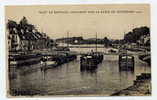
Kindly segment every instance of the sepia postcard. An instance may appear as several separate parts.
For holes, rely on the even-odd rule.
[[[150,4],[92,4],[84,5],[80,5],[13,5],[5,6],[5,19],[6,31],[7,59],[7,96],[10,97],[35,97],[74,96],[151,96],[151,66],[150,33]]]

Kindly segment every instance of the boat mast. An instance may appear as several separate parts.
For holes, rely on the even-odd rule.
[[[96,53],[97,51],[97,31],[96,33]]]
[[[69,48],[69,42],[68,44],[69,38],[69,32],[67,32],[67,48]]]
[[[128,70],[128,54],[127,54],[127,47],[126,47],[127,45],[124,47],[124,49],[126,53],[126,69]],[[125,31],[124,31],[124,38],[125,38]],[[127,43],[126,44],[127,44]]]
[[[127,42],[126,45],[124,49],[126,50],[126,55],[127,53]],[[124,30],[124,37],[125,39],[125,34],[126,34]]]
[[[64,43],[67,43],[65,41],[65,37],[63,35],[63,41],[61,41],[61,45],[60,46],[64,48]]]

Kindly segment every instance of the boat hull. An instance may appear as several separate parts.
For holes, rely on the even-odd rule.
[[[126,55],[128,54],[124,55],[119,55],[119,70],[122,71],[134,71],[134,57],[130,55]]]
[[[27,55],[9,55],[9,66],[12,67],[17,67],[22,66],[31,65],[39,63],[42,57],[42,55],[36,54],[29,54]]]
[[[98,64],[102,62],[103,58],[103,55],[84,55],[80,57],[80,70],[92,70],[96,69]]]

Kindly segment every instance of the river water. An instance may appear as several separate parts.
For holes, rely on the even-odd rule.
[[[104,55],[104,59],[102,63],[99,64],[97,69],[93,72],[81,72],[80,69],[80,59],[79,55],[76,60],[69,62],[71,63],[64,64],[55,68],[45,70],[45,71],[40,70],[40,64],[32,65],[33,66],[28,66],[17,69],[16,70],[17,76],[16,78],[11,80],[10,82],[10,86],[12,89],[30,91],[41,91],[39,92],[43,95],[90,95],[109,95],[117,91],[125,88],[133,84],[133,80],[135,80],[137,75],[144,72],[151,72],[150,68],[148,64],[139,60],[137,55],[135,55],[135,71],[133,72],[127,71],[120,72],[118,68],[118,55]],[[83,52],[87,52],[91,50],[94,50],[94,48],[71,48],[72,51]],[[107,48],[98,48],[98,52],[99,51],[107,52]]]

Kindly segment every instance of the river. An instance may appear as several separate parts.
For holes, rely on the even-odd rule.
[[[76,60],[69,62],[71,63],[64,64],[55,68],[45,70],[45,71],[40,70],[40,64],[33,65],[31,66],[27,66],[17,69],[16,70],[17,76],[15,79],[11,79],[10,84],[11,89],[30,91],[40,91],[40,95],[105,95],[107,96],[117,91],[125,88],[133,84],[133,80],[135,80],[137,74],[138,75],[144,72],[149,72],[151,71],[151,67],[146,63],[139,60],[137,56],[135,54],[135,70],[134,72],[126,71],[121,72],[119,71],[118,62],[118,55],[104,55],[104,59],[102,63],[99,64],[97,69],[93,72],[81,72],[80,69],[80,59],[79,55]],[[96,50],[93,48],[71,48],[72,51],[83,52],[87,52],[91,50]],[[99,51],[107,52],[108,50],[105,48],[98,48],[98,52]]]

